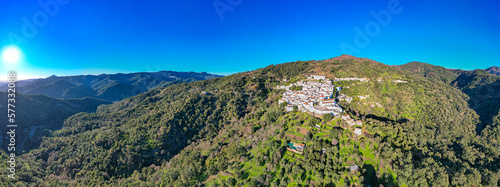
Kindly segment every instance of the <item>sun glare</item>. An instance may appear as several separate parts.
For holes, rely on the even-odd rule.
[[[4,62],[11,63],[17,63],[20,61],[21,57],[21,52],[19,48],[15,46],[6,46],[8,47],[4,47],[2,51],[2,59]]]

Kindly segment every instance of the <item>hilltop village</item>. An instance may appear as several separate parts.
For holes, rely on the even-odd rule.
[[[335,88],[330,81],[324,81],[320,82],[314,81],[299,81],[295,83],[288,86],[282,86],[278,88],[285,89],[282,99],[279,100],[279,104],[286,102],[288,103],[287,107],[287,111],[293,110],[293,106],[298,106],[298,109],[304,112],[308,111],[314,114],[321,115],[328,114],[332,114],[336,116],[343,112],[342,108],[336,103],[333,94]],[[303,90],[295,91],[289,89],[294,86],[301,86]]]
[[[287,102],[286,109],[288,112],[293,111],[295,106],[299,111],[312,113],[314,115],[321,115],[330,114],[335,117],[339,117],[350,126],[362,126],[362,122],[353,119],[347,114],[341,115],[345,112],[337,103],[335,100],[336,95],[338,95],[337,99],[350,101],[353,98],[342,94],[333,95],[336,89],[339,93],[343,88],[334,86],[331,81],[327,80],[325,76],[315,75],[311,75],[307,77],[308,81],[298,81],[287,86],[283,85],[277,87],[277,89],[286,89],[282,97],[279,101],[279,104]],[[363,81],[367,81],[367,78],[337,78],[332,80],[335,81],[354,80]],[[361,128],[356,128],[354,132],[357,135],[361,135]],[[292,90],[292,88],[297,88],[301,88],[301,90]]]

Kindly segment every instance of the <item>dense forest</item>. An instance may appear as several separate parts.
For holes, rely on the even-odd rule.
[[[50,136],[51,131],[61,128],[63,121],[74,114],[82,112],[95,112],[98,106],[105,104],[111,104],[112,102],[104,100],[91,98],[87,97],[74,99],[62,99],[54,98],[42,95],[32,95],[16,94],[16,100],[17,102],[15,106],[16,124],[19,124],[19,128],[16,134],[20,137],[16,148],[21,154],[39,146],[43,136]],[[8,142],[7,135],[2,133],[0,136],[0,141],[1,149],[6,150]],[[0,111],[7,111],[7,99],[2,99],[0,102]],[[9,117],[6,115],[0,115],[0,121],[7,122]],[[0,125],[0,132],[7,132],[8,128],[4,125]],[[0,98],[7,98],[7,93],[3,92],[0,92]]]
[[[474,100],[482,101],[484,97],[499,98],[491,92],[498,88],[499,77],[482,71],[460,72],[430,67],[420,68],[426,72],[412,71],[420,64],[410,64],[409,68],[390,66],[370,60],[344,55],[336,58],[318,61],[300,61],[274,65],[248,72],[207,80],[177,84],[149,91],[109,105],[101,105],[95,113],[79,113],[66,119],[62,127],[44,137],[39,147],[21,155],[18,159],[17,180],[8,179],[5,169],[0,172],[0,183],[9,186],[352,186],[498,186],[500,177],[500,113],[498,109],[484,117]],[[343,87],[341,93],[355,98],[350,102],[338,102],[352,118],[363,121],[362,135],[354,135],[353,130],[339,118],[334,118],[330,115],[317,116],[299,111],[286,112],[283,104],[277,104],[283,92],[275,87],[300,80],[311,74],[324,75],[329,78],[344,77],[366,77],[368,81],[346,81],[333,83]],[[287,150],[289,143],[302,143],[306,146],[302,154]],[[1,164],[6,166],[7,154],[1,150]],[[498,107],[499,103],[495,99],[487,107]],[[369,95],[365,100],[356,96]]]
[[[499,117],[498,114],[500,111],[500,77],[483,70],[463,71],[465,70],[449,70],[442,67],[430,65],[430,64],[415,62],[414,62],[399,66],[402,68],[418,74],[434,81],[441,81],[454,87],[460,90],[468,96],[466,99],[469,107],[475,111],[480,117],[480,122],[476,126],[477,133],[479,133],[488,126],[495,126],[499,123],[495,123]]]

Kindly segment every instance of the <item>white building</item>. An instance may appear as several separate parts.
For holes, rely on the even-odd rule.
[[[346,120],[345,121],[349,124],[347,125],[352,126],[356,125],[356,123],[354,119],[350,118]]]
[[[320,80],[324,80],[327,78],[325,76],[317,75],[311,75],[307,78],[310,79]]]
[[[356,128],[354,132],[356,135],[361,135],[362,133],[361,128]]]
[[[348,77],[346,78],[335,78],[334,81],[356,81],[354,80],[363,81],[361,82],[366,81],[369,79],[365,78],[360,78],[352,77]]]
[[[370,95],[366,95],[362,96],[358,96],[359,98],[363,100],[363,99],[367,99],[369,96]]]
[[[396,80],[392,82],[396,83],[407,83],[407,81],[398,80]]]

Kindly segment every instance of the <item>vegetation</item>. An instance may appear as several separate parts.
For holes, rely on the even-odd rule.
[[[500,94],[500,77],[489,73],[483,70],[466,71],[460,70],[449,70],[444,68],[423,63],[414,62],[403,65],[401,65],[400,68],[416,73],[429,79],[429,80],[440,81],[450,85],[468,95],[466,99],[470,108],[474,110],[480,117],[480,123],[476,124],[476,130],[477,134],[480,134],[482,130],[488,126],[494,126],[496,117],[500,109]],[[493,66],[490,70],[494,69]]]
[[[65,119],[75,114],[82,112],[95,112],[98,106],[104,104],[111,104],[111,102],[105,100],[89,98],[88,97],[79,99],[61,99],[53,98],[42,95],[32,95],[16,94],[15,112],[16,118],[15,124],[18,124],[18,128],[16,133],[17,139],[16,150],[22,153],[38,147],[44,136],[50,136],[52,131],[61,128]],[[7,111],[7,99],[0,99],[0,107],[1,111]],[[7,150],[8,139],[0,138],[4,141],[0,142],[2,150]],[[0,121],[7,122],[8,120],[8,115],[0,115]],[[0,125],[0,132],[7,132],[8,128],[4,125]],[[4,92],[0,92],[0,98],[7,98],[7,94]],[[0,137],[3,137],[7,134],[2,134]]]
[[[39,147],[19,157],[18,180],[14,184],[2,170],[0,174],[0,183],[10,186],[223,186],[347,186],[354,185],[391,186],[498,186],[500,177],[500,128],[495,125],[487,125],[478,137],[475,130],[476,125],[480,123],[480,117],[469,105],[467,91],[456,88],[445,81],[437,81],[403,69],[349,56],[342,56],[321,61],[301,61],[270,66],[257,70],[214,79],[173,85],[141,94],[110,105],[101,106],[96,113],[79,113],[68,118],[61,129],[44,139]],[[277,103],[284,91],[275,88],[285,78],[295,82],[308,74],[322,74],[332,77],[354,76],[370,78],[367,82],[354,81],[341,83],[345,86],[340,93],[356,97],[349,103],[342,101],[341,105],[353,118],[363,121],[362,134],[358,136],[353,133],[354,129],[341,120],[327,115],[320,117],[298,111],[288,112]],[[305,144],[304,153],[298,154],[287,150],[287,145],[292,142]],[[500,113],[495,110],[493,124],[498,124]],[[6,153],[2,152],[1,164],[6,165]],[[354,96],[369,95],[365,100]],[[393,80],[403,80],[407,83],[397,83]]]

